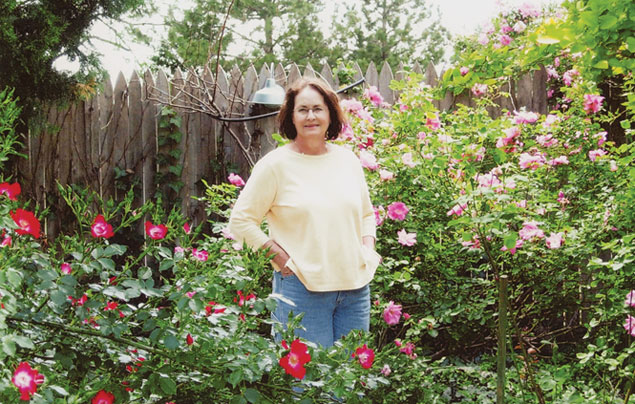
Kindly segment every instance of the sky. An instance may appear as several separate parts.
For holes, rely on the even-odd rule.
[[[440,9],[441,22],[450,32],[453,36],[470,34],[476,32],[480,26],[486,23],[502,9],[518,7],[524,3],[530,3],[538,6],[555,3],[561,3],[563,0],[428,0]],[[128,50],[118,49],[107,42],[115,40],[115,34],[103,24],[99,23],[92,28],[91,33],[95,36],[106,40],[94,40],[94,44],[98,51],[104,55],[100,59],[104,67],[114,81],[121,70],[127,80],[133,71],[148,62],[153,53],[153,48],[133,43],[128,43]],[[160,13],[149,23],[160,24],[163,19],[163,14],[167,12],[168,4],[179,4],[183,6],[188,4],[188,0],[183,0],[179,2],[171,2],[167,0],[155,1],[159,6]],[[78,67],[70,63],[60,60],[56,64],[57,68],[72,71]],[[333,4],[339,2],[334,0],[325,0],[327,12],[334,8]],[[163,33],[159,30],[156,35],[157,41]],[[450,50],[449,46],[446,50],[446,55]],[[328,17],[324,19],[330,21]]]

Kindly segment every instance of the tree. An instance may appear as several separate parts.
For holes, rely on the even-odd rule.
[[[182,19],[176,19],[172,13],[166,20],[166,25],[170,26],[167,39],[162,42],[157,55],[151,59],[155,64],[173,69],[177,67],[184,69],[194,66],[202,66],[217,50],[225,15],[229,10],[230,18],[225,27],[221,52],[221,64],[226,68],[235,63],[244,68],[253,63],[258,69],[262,64],[277,61],[292,61],[299,64],[318,63],[323,60],[328,53],[327,44],[317,25],[317,15],[320,10],[321,3],[296,0],[238,0],[230,6],[226,2],[215,0],[196,0],[194,7],[184,13]],[[231,56],[229,51],[232,47],[240,49],[237,55]]]
[[[15,95],[22,110],[21,121],[17,126],[22,132],[31,119],[37,115],[38,108],[43,102],[70,99],[74,96],[75,84],[98,71],[98,61],[94,54],[86,52],[82,47],[88,39],[88,30],[96,19],[107,20],[115,19],[130,11],[141,11],[144,0],[93,0],[85,1],[63,0],[42,0],[36,1],[4,0],[0,5],[0,82],[0,89],[7,87],[15,88]],[[53,66],[54,61],[62,56],[66,56],[72,61],[76,60],[80,61],[80,72],[74,75],[56,70]]]
[[[322,6],[321,1],[276,0],[238,0],[233,15],[243,22],[256,22],[256,27],[249,36],[254,47],[249,55],[255,61],[254,65],[284,60],[302,65],[309,63],[316,65],[323,60],[329,52],[326,42],[316,22]]]
[[[334,55],[358,62],[362,69],[366,68],[371,61],[380,67],[385,60],[394,68],[401,62],[412,63],[416,61],[425,66],[429,62],[438,62],[444,55],[443,45],[448,41],[448,31],[440,25],[438,9],[431,9],[424,0],[363,0],[360,5],[347,3],[345,12],[334,18],[335,40]]]
[[[199,67],[206,64],[210,55],[216,53],[223,23],[223,14],[227,12],[224,2],[216,0],[195,0],[195,4],[191,9],[185,10],[181,19],[177,18],[171,9],[164,21],[165,25],[169,27],[167,38],[162,41],[155,56],[150,59],[155,65],[166,67],[173,71],[177,69],[186,70],[190,67]],[[224,61],[229,56],[224,52],[232,41],[233,35],[230,30],[226,30],[223,34],[221,53]]]

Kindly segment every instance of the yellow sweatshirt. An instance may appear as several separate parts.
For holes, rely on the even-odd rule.
[[[231,213],[229,229],[239,242],[245,241],[248,246],[257,249],[270,239],[279,244],[289,255],[291,259],[288,266],[310,291],[351,290],[366,286],[372,279],[381,258],[376,252],[362,244],[362,236],[376,236],[374,211],[370,199],[362,167],[356,155],[351,151],[341,146],[329,144],[328,152],[321,155],[306,155],[295,152],[287,145],[271,151],[257,162]],[[262,231],[260,225],[265,216],[268,224],[269,236]]]

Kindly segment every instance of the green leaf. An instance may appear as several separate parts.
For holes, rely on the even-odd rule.
[[[30,338],[23,336],[14,336],[13,339],[20,347],[27,349],[33,349],[35,348],[33,343]]]
[[[37,276],[41,279],[45,281],[49,281],[57,279],[59,275],[56,271],[50,270],[41,270],[37,272]]]
[[[514,232],[506,235],[505,235],[504,239],[504,243],[505,247],[509,250],[513,249],[516,245],[516,242],[518,238],[518,233]]]
[[[261,300],[259,300],[254,303],[254,310],[258,313],[262,313],[265,307],[265,303]]]
[[[164,340],[164,344],[167,348],[171,350],[175,350],[179,347],[180,343],[178,339],[173,335],[169,334],[165,336]]]
[[[123,289],[117,286],[109,286],[102,291],[104,295],[113,297],[124,300],[127,298]]]
[[[175,382],[171,378],[165,377],[160,377],[159,382],[161,389],[167,394],[172,395],[176,394],[177,390],[177,386]]]
[[[8,336],[5,336],[2,341],[2,349],[5,354],[9,356],[14,356],[16,352],[16,345],[14,341]]]
[[[104,255],[104,251],[101,247],[97,247],[91,252],[91,256],[95,259],[97,259],[103,256]]]
[[[105,269],[110,271],[114,271],[115,269],[115,264],[113,260],[109,258],[101,258],[97,260],[101,266]]]
[[[160,289],[143,287],[145,288],[143,288],[140,289],[141,293],[149,297],[159,297],[163,296],[163,294]]]
[[[241,369],[237,369],[231,373],[228,379],[229,383],[231,383],[234,388],[243,378],[243,373]]]
[[[174,261],[170,259],[168,259],[161,262],[159,267],[159,271],[163,271],[172,268],[174,265]]]
[[[244,392],[244,396],[247,400],[248,402],[253,403],[259,403],[261,399],[261,395],[258,390],[256,390],[252,388],[247,388]]]
[[[602,28],[602,30],[609,30],[615,26],[617,24],[618,20],[616,16],[610,13],[603,16],[599,18],[599,24]]]
[[[231,398],[230,404],[246,404],[247,402],[244,397],[237,395]]]
[[[129,288],[124,291],[124,292],[126,300],[128,300],[136,298],[140,296],[141,294],[141,292],[139,288]]]
[[[137,274],[139,278],[144,280],[148,279],[152,277],[152,272],[151,268],[147,267],[142,267],[144,268],[139,269],[138,274]]]
[[[75,277],[71,275],[63,275],[60,280],[61,284],[71,287],[73,287],[77,285],[77,281]]]
[[[608,61],[606,60],[601,60],[593,65],[594,68],[603,69],[608,69],[609,65]]]
[[[182,171],[183,167],[182,165],[173,165],[168,167],[169,172],[170,172],[176,176],[180,176]]]
[[[116,244],[112,244],[112,245],[107,246],[105,250],[103,252],[103,256],[110,257],[114,255],[121,255],[126,252],[128,246]]]
[[[56,306],[61,306],[67,302],[68,297],[66,294],[59,290],[55,290],[50,293],[51,302],[52,301]]]
[[[56,385],[49,385],[48,388],[52,390],[58,394],[62,396],[68,396],[69,394],[64,388]]]
[[[198,299],[189,299],[188,297],[189,302],[188,305],[191,310],[196,313],[197,313],[203,310],[204,307],[203,302]]]
[[[16,288],[19,288],[21,284],[23,277],[23,275],[19,272],[11,268],[6,271],[7,280],[10,284]]]

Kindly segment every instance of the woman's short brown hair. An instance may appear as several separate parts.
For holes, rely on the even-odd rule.
[[[336,139],[339,135],[346,120],[344,113],[339,103],[339,99],[336,93],[331,89],[329,85],[320,79],[312,78],[300,78],[291,85],[286,93],[285,98],[278,115],[278,121],[280,133],[285,137],[292,140],[296,138],[297,132],[293,120],[293,114],[295,106],[295,98],[300,91],[309,86],[320,93],[323,97],[324,101],[328,108],[330,117],[330,123],[327,130],[326,139],[331,140]]]

